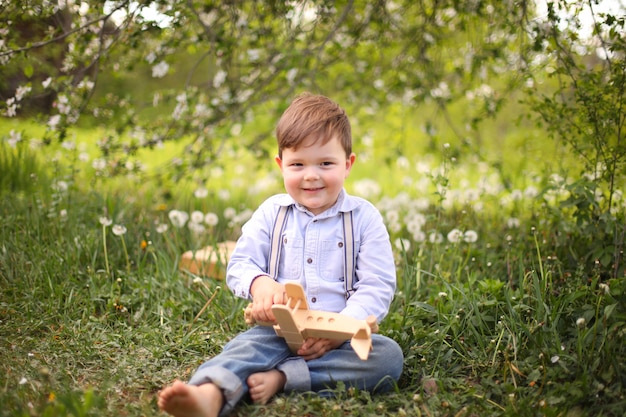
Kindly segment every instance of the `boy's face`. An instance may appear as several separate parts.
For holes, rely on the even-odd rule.
[[[335,204],[356,157],[353,152],[348,158],[339,140],[335,137],[322,146],[320,141],[307,141],[296,150],[289,148],[282,150],[282,158],[276,156],[276,161],[282,172],[286,191],[294,200],[306,208],[316,216]]]

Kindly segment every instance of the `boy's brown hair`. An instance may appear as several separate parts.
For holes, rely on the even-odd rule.
[[[352,152],[352,145],[351,126],[345,111],[336,103],[325,96],[303,93],[295,98],[280,118],[276,128],[276,135],[278,143],[278,156],[282,158],[282,149],[296,149],[309,139],[313,139],[316,143],[319,139],[323,145],[336,136],[345,150],[347,158]]]

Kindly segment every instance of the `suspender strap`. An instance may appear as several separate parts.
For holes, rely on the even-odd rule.
[[[280,206],[274,225],[273,231],[270,237],[270,247],[268,259],[268,272],[269,276],[276,280],[278,275],[277,275],[282,245],[281,242],[282,235],[285,228],[287,215],[291,206]]]
[[[354,292],[355,266],[355,258],[356,252],[353,225],[353,216],[352,212],[342,212],[342,217],[344,244],[344,282],[345,296],[347,300]],[[270,247],[268,259],[268,273],[273,279],[277,279],[278,265],[279,265],[282,246],[281,243],[281,238],[285,228],[288,213],[292,206],[281,206],[277,214],[271,236]]]
[[[353,221],[353,217],[352,212],[347,212],[349,213],[342,212],[344,243],[344,281],[345,295],[347,300],[354,292],[355,266],[355,255],[356,253],[354,240]]]

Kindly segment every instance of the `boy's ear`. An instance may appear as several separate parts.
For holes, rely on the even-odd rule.
[[[275,157],[275,161],[281,170],[282,170],[282,160],[277,154]]]
[[[346,161],[346,178],[349,173],[356,160],[356,154],[352,152]]]

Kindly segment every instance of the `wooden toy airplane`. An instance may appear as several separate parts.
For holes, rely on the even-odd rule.
[[[277,335],[285,339],[292,352],[296,352],[308,337],[336,339],[343,340],[351,339],[351,345],[358,357],[362,360],[366,360],[372,347],[371,338],[371,333],[379,330],[374,316],[370,316],[365,320],[358,320],[342,314],[309,309],[304,291],[301,285],[297,283],[286,283],[285,287],[288,300],[286,305],[272,305],[272,312],[276,319],[276,324],[269,322],[256,322],[252,316],[252,304],[247,305],[244,314],[247,325],[259,324],[273,327]]]

